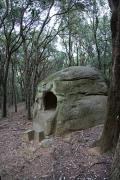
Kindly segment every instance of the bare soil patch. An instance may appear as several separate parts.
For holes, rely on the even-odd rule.
[[[23,141],[22,136],[23,132],[28,129],[32,127],[32,123],[27,120],[26,115],[23,104],[20,104],[18,108],[18,112],[16,113],[13,112],[13,109],[10,110],[9,117],[4,119],[0,119],[0,174],[3,180],[93,180],[97,179],[98,180],[102,180],[109,179],[109,175],[112,159],[112,153],[101,154],[103,155],[91,153],[90,149],[93,143],[100,136],[103,127],[101,126],[96,127],[81,131],[73,132],[67,137],[61,138],[63,137],[53,137],[53,140],[49,148],[42,148],[39,143],[31,142],[27,142]]]

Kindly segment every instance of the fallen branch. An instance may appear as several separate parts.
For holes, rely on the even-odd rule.
[[[109,164],[111,163],[104,161],[100,161],[102,162],[97,162],[92,164],[89,168],[91,168],[96,165],[99,164]]]

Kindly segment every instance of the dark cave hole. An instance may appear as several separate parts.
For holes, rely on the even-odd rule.
[[[44,106],[45,110],[55,109],[57,106],[57,97],[51,92],[46,92],[44,96],[43,103],[44,101]]]

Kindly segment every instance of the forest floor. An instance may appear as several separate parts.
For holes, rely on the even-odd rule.
[[[2,119],[0,121],[0,174],[2,178],[0,179],[5,180],[95,180],[95,179],[99,180],[103,180],[108,179],[109,174],[112,160],[112,153],[107,153],[102,155],[96,154],[91,153],[89,150],[94,141],[99,137],[102,131],[102,126],[100,126],[81,131],[73,132],[64,138],[60,137],[54,137],[49,147],[43,148],[40,143],[30,142],[25,142],[22,137],[24,132],[32,127],[32,123],[28,121],[26,117],[26,113],[22,104],[19,104],[18,111],[17,113],[13,112],[12,108],[9,113],[8,118]]]

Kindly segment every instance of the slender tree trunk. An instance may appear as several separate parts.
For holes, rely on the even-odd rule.
[[[6,117],[7,115],[7,89],[6,85],[7,87],[6,82],[4,82],[3,89],[3,100],[2,113],[2,117]]]
[[[1,110],[2,101],[1,96],[2,98],[2,87],[0,85],[0,108]]]
[[[37,86],[35,82],[34,84],[32,96],[32,104],[35,102],[36,90],[37,87],[35,86]]]
[[[2,71],[2,67],[0,70],[0,110],[2,107],[2,102],[3,90],[3,84]]]
[[[24,42],[24,47],[25,61],[25,78],[24,76],[25,85],[26,99],[26,107],[28,114],[28,120],[29,120],[33,119],[31,117],[31,94],[30,79],[29,64],[29,60],[26,44],[26,42]]]
[[[100,140],[101,150],[104,152],[108,150],[116,148],[117,143],[118,141],[120,130],[120,1],[118,1],[119,5],[117,5],[115,9],[115,6],[114,9],[112,13],[111,23],[112,37],[112,63],[113,61],[112,68],[112,76],[110,89],[108,101],[108,110],[107,117],[104,128],[102,136]],[[112,1],[113,3],[115,2],[113,1]]]
[[[97,37],[97,33],[99,22],[98,14],[97,9],[97,1],[92,1],[94,2],[93,11],[93,32],[94,38],[96,49],[98,64],[98,69],[100,69],[101,71],[102,66],[101,61],[101,57],[100,52],[99,45]]]
[[[68,10],[68,25],[69,33],[68,37],[69,35],[68,39],[69,37],[68,42],[68,54],[69,62],[69,66],[72,66],[73,65],[73,61],[72,48],[72,39],[71,28],[71,24],[70,13]]]
[[[31,99],[29,95],[28,100],[28,120],[31,120],[32,119],[31,114]]]
[[[31,112],[31,96],[32,98],[31,92],[31,88],[29,86],[28,90],[27,101],[28,102],[27,106],[28,110],[27,108],[28,115],[27,118],[28,116],[28,120],[31,120],[32,119]]]
[[[97,39],[97,34],[96,33],[98,32],[94,32],[95,43],[96,47],[97,56],[98,62],[98,69],[101,70],[102,69],[101,65],[102,67],[101,63],[101,59],[100,52]]]
[[[23,45],[24,57],[24,61],[25,65],[24,70],[24,83],[25,95],[25,99],[26,109],[28,109],[28,70],[29,66],[28,53],[26,42],[26,40],[23,34],[22,36]]]
[[[10,58],[11,58],[9,54],[8,57],[6,61],[5,71],[4,76],[3,89],[3,102],[2,113],[2,117],[6,117],[7,115],[7,82],[8,76],[9,66]]]
[[[13,99],[15,110],[16,113],[17,111],[17,100],[16,93],[15,80],[15,74],[14,70],[15,72],[13,62],[12,64],[12,85],[13,95]]]
[[[77,46],[77,66],[79,66],[79,50]]]
[[[69,50],[68,54],[69,60],[69,66],[72,66],[72,47],[71,34],[71,30],[69,30]]]

